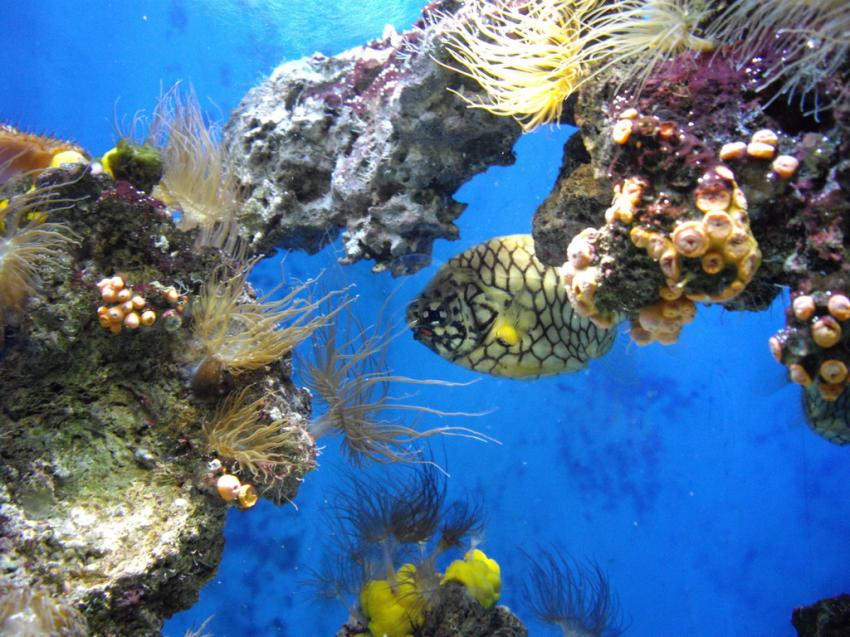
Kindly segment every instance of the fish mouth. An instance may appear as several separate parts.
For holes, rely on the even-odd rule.
[[[420,341],[425,340],[432,340],[434,336],[434,332],[430,328],[424,327],[417,327],[413,329],[415,339]]]

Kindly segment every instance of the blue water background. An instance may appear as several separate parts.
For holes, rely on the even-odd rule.
[[[459,381],[479,380],[474,386],[420,391],[415,401],[448,410],[496,410],[494,414],[466,423],[502,441],[500,445],[452,439],[436,448],[450,470],[450,496],[476,495],[484,499],[489,522],[483,548],[503,565],[503,598],[528,624],[532,635],[557,635],[560,631],[533,622],[517,593],[527,551],[548,546],[597,561],[608,574],[634,636],[791,636],[790,609],[850,589],[850,518],[848,450],[827,443],[808,430],[803,421],[799,389],[787,385],[765,342],[783,323],[782,300],[761,314],[741,314],[703,306],[676,346],[637,348],[622,334],[613,352],[581,373],[524,383],[480,376],[443,362],[405,334],[392,343],[391,364],[397,373]],[[416,19],[420,3],[412,0],[315,0],[117,1],[14,0],[3,5],[7,28],[0,119],[30,130],[68,137],[99,155],[114,144],[114,112],[126,123],[138,109],[150,111],[161,90],[179,80],[191,82],[209,110],[224,117],[245,92],[281,61],[320,51],[330,55],[380,35],[386,22],[402,30]],[[333,439],[325,440],[318,470],[309,475],[294,506],[273,507],[264,502],[248,513],[229,512],[223,563],[195,607],[170,619],[164,633],[174,637],[213,614],[208,629],[218,637],[332,635],[347,616],[343,605],[316,605],[302,582],[302,574],[321,557],[328,504],[346,469]],[[520,139],[516,166],[492,169],[465,185],[456,197],[470,206],[460,219],[461,240],[435,245],[435,264],[492,235],[529,231],[532,212],[552,187],[569,127],[544,129]],[[330,277],[357,284],[359,316],[371,323],[387,291],[396,290],[395,316],[435,272],[436,265],[402,282],[370,273],[366,263],[333,272],[333,249],[316,256],[290,255],[283,266],[286,275],[303,278],[330,266]],[[260,264],[253,281],[266,290],[280,280],[280,258]]]

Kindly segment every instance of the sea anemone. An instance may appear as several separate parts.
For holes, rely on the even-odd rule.
[[[403,402],[389,393],[393,383],[412,385],[462,386],[466,384],[433,379],[417,379],[391,374],[386,360],[392,336],[382,330],[380,321],[371,329],[364,328],[357,320],[350,308],[346,307],[347,326],[342,336],[336,327],[340,321],[327,322],[313,333],[311,357],[298,357],[305,384],[313,393],[316,403],[324,411],[309,424],[311,431],[316,439],[334,431],[343,435],[343,449],[353,464],[360,465],[367,461],[382,463],[432,463],[422,457],[420,451],[411,445],[436,435],[459,436],[484,441],[493,440],[471,428],[446,426],[420,431],[398,419],[387,419],[380,417],[387,412],[413,412],[418,415],[452,416],[469,417],[483,415],[463,412],[446,412],[431,407]]]
[[[283,474],[289,475],[292,464],[300,460],[301,464],[307,461],[302,459],[305,447],[305,435],[300,427],[283,419],[270,418],[267,413],[272,398],[266,393],[258,391],[252,386],[247,386],[238,391],[232,393],[222,400],[213,416],[203,424],[202,428],[209,450],[221,458],[231,462],[236,473],[247,474],[263,483]]]
[[[72,203],[59,197],[59,188],[66,184],[59,184],[33,188],[27,193],[16,195],[0,203],[0,342],[2,342],[2,328],[8,321],[10,314],[22,312],[26,299],[35,294],[40,271],[48,264],[57,260],[63,250],[76,241],[73,234],[65,225],[46,221],[46,211],[59,209]]]
[[[715,44],[710,40],[697,35],[698,26],[706,12],[701,7],[705,4],[694,0],[620,0],[609,4],[605,3],[586,14],[581,46],[580,58],[592,71],[584,80],[589,81],[614,68],[621,78],[620,87],[631,86],[639,93],[645,81],[660,64],[685,50],[712,51]]]
[[[640,90],[645,80],[660,63],[685,50],[712,50],[713,43],[697,35],[697,26],[704,14],[693,0],[620,0],[609,3],[598,0],[528,0],[524,2],[473,0],[468,11],[458,15],[445,40],[446,49],[458,65],[449,67],[477,81],[487,94],[488,102],[478,102],[462,96],[472,107],[483,108],[495,114],[513,116],[527,132],[541,124],[559,121],[565,100],[583,84],[615,68],[622,79],[618,88],[628,85]]]
[[[486,93],[487,101],[479,102],[461,95],[471,107],[482,108],[496,115],[513,116],[527,132],[541,124],[559,121],[564,101],[576,88],[585,76],[587,69],[580,59],[580,31],[583,16],[597,4],[598,0],[539,0],[524,2],[472,0],[466,11],[458,15],[443,42],[458,66],[446,66],[477,81]]]
[[[801,107],[805,106],[808,97],[812,95],[811,111],[817,114],[820,109],[831,105],[828,101],[823,105],[817,93],[818,84],[827,78],[837,77],[850,52],[850,13],[844,0],[742,0],[730,3],[711,28],[711,36],[727,44],[736,46],[730,50],[741,66],[748,64],[753,57],[766,55],[769,65],[761,89],[779,83],[777,95],[786,95],[789,101],[799,96]]]
[[[293,347],[332,320],[343,304],[325,313],[318,313],[323,302],[340,293],[335,291],[314,302],[299,296],[311,288],[312,280],[298,285],[280,298],[273,298],[279,290],[279,286],[257,299],[249,297],[246,281],[250,266],[227,278],[220,269],[207,281],[192,305],[194,333],[205,355],[194,373],[193,384],[196,390],[205,390],[218,385],[225,370],[234,375],[261,368],[278,360],[291,351]]]
[[[89,634],[85,618],[74,607],[51,596],[44,588],[20,587],[0,593],[0,635],[7,637],[42,637],[46,635],[68,637],[83,637]]]
[[[605,574],[596,563],[590,562],[583,564],[561,554],[557,555],[547,551],[539,551],[537,556],[527,556],[531,563],[530,572],[523,586],[523,595],[527,605],[540,622],[561,627],[564,637],[570,637],[579,635],[589,637],[615,637],[623,633],[625,628],[622,624],[621,609],[616,595],[612,592]]]
[[[229,227],[234,223],[237,206],[237,182],[228,157],[228,149],[221,144],[219,127],[207,122],[193,89],[182,91],[177,84],[163,95],[154,112],[149,140],[161,149],[163,176],[154,193],[156,197],[183,211],[177,226],[182,230],[198,228],[207,233],[217,226]]]
[[[477,541],[483,527],[481,507],[466,500],[447,502],[445,476],[432,464],[416,466],[404,479],[383,474],[367,477],[361,473],[352,477],[348,486],[338,489],[332,497],[334,515],[330,524],[333,530],[334,548],[325,557],[322,572],[313,574],[311,585],[321,597],[343,600],[359,591],[361,601],[381,588],[397,601],[401,590],[409,592],[411,597],[404,605],[415,625],[420,623],[425,609],[434,605],[439,594],[441,578],[437,563],[446,550]],[[365,619],[357,608],[351,608],[353,615]],[[371,611],[375,611],[376,600],[372,598]],[[367,616],[372,613],[360,606]]]
[[[202,622],[202,623],[198,628],[194,629],[189,629],[184,633],[184,637],[213,637],[212,633],[205,632],[206,627],[212,619],[212,616],[210,616]]]

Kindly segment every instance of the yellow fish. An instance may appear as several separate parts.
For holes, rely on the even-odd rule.
[[[510,378],[531,378],[583,369],[590,359],[603,355],[611,348],[616,332],[598,327],[576,313],[571,306],[556,268],[544,265],[535,257],[533,240],[530,235],[512,235],[490,239],[452,258],[440,269],[424,290],[407,308],[407,321],[417,339],[442,357],[473,370]]]

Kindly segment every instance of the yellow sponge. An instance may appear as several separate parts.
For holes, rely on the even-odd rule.
[[[478,549],[472,549],[466,553],[463,560],[456,560],[449,565],[441,582],[456,581],[464,585],[472,596],[485,608],[491,607],[499,600],[501,583],[500,578],[500,568],[498,563],[489,557],[482,551]]]
[[[372,637],[412,637],[414,627],[421,625],[423,621],[424,603],[415,583],[416,566],[407,562],[398,569],[394,583],[384,580],[371,580],[365,584],[361,592],[360,601],[361,609],[368,621],[368,627]]]

